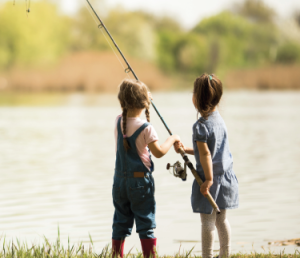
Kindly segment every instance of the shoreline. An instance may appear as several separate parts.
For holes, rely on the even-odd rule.
[[[90,234],[89,237],[90,243],[80,242],[75,244],[70,242],[70,238],[68,237],[67,247],[61,244],[60,233],[58,230],[58,236],[55,242],[51,243],[44,235],[44,241],[41,245],[31,244],[31,245],[26,242],[21,243],[18,238],[7,241],[5,237],[0,239],[2,242],[2,249],[0,249],[0,257],[7,257],[11,258],[18,257],[24,257],[28,258],[35,257],[43,257],[75,258],[79,257],[84,258],[112,258],[112,254],[110,244],[106,244],[102,250],[98,252],[94,251],[96,248],[91,236]],[[295,249],[294,253],[285,253],[284,249],[280,250],[278,254],[271,250],[267,251],[264,248],[264,253],[257,252],[253,249],[250,253],[240,251],[231,254],[230,257],[235,258],[274,258],[278,257],[283,258],[300,258],[300,250]],[[188,250],[184,250],[180,243],[179,250],[175,251],[173,255],[159,254],[159,251],[156,251],[156,258],[200,258],[203,256],[195,254],[194,250],[195,246]],[[132,247],[128,252],[124,252],[124,257],[129,258],[143,258],[143,256],[141,248],[136,248]],[[218,250],[214,250],[214,256],[218,256]],[[300,238],[298,238],[299,244],[300,249]],[[285,240],[280,242],[291,241],[289,240]],[[195,252],[199,254],[199,251]]]

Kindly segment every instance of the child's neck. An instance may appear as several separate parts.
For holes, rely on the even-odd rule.
[[[215,106],[212,110],[212,112],[217,111],[217,106]],[[203,115],[200,111],[201,116],[203,116]]]
[[[127,117],[140,117],[142,113],[143,109],[128,109],[127,113]]]

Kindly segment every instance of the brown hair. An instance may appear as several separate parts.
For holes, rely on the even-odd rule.
[[[130,149],[127,139],[126,132],[126,121],[128,109],[146,109],[145,114],[148,122],[150,122],[150,114],[149,110],[150,106],[150,100],[148,94],[148,88],[143,82],[131,79],[126,79],[120,84],[119,89],[118,98],[120,102],[123,111],[122,114],[122,119],[123,125],[122,123],[123,130],[122,128],[123,138],[123,143],[126,151]]]
[[[193,94],[194,102],[196,109],[200,112],[201,116],[207,119],[209,115],[210,115],[212,111],[218,104],[219,103],[222,96],[223,92],[222,82],[214,75],[203,74],[195,80],[194,85]]]

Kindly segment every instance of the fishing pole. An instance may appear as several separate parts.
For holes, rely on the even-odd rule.
[[[125,68],[125,73],[127,73],[131,72],[137,81],[139,81],[139,80],[136,74],[130,65],[127,60],[118,46],[110,33],[103,22],[100,18],[95,10],[89,1],[90,0],[86,0],[86,1],[95,15],[99,22],[98,28],[100,29],[104,29],[118,51],[122,57],[127,66],[126,70]],[[189,160],[187,155],[184,151],[183,148],[179,148],[179,151],[181,155],[185,162],[185,165],[188,166],[194,176],[196,180],[200,187],[203,183],[203,182],[200,177],[197,173],[193,165]],[[175,175],[182,178],[184,169],[181,166],[179,162],[176,162],[173,167],[175,172],[174,175]],[[172,135],[173,135],[160,113],[156,107],[152,100],[151,99],[151,104],[167,130],[171,136]],[[216,211],[219,215],[220,211],[217,205],[212,197],[209,193],[206,197],[212,206],[215,211]],[[168,163],[167,168],[168,169],[171,167]]]
[[[90,0],[86,0],[88,4],[99,21],[100,23],[98,26],[99,30],[100,29],[104,28],[106,32],[115,46],[118,51],[122,57],[125,62],[127,66],[127,67],[125,70],[126,74],[127,73],[131,72],[137,81],[139,81],[139,80],[136,74],[132,68],[116,43],[108,30],[98,15],[89,1]],[[172,133],[166,123],[158,110],[154,104],[152,100],[151,99],[151,103],[153,107],[163,123],[170,135],[172,135]]]

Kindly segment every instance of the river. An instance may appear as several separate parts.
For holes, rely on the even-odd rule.
[[[8,240],[18,238],[29,243],[42,243],[45,235],[51,242],[56,239],[59,225],[62,242],[66,243],[69,236],[72,243],[88,242],[91,234],[97,252],[111,241],[111,227],[113,212],[111,192],[115,158],[113,130],[115,118],[121,111],[115,95],[106,94],[94,96],[70,95],[64,105],[53,107],[0,107],[0,231]],[[234,170],[239,181],[240,193],[240,208],[227,212],[232,229],[232,252],[263,252],[284,250],[293,253],[300,248],[294,245],[282,247],[267,244],[275,240],[300,238],[300,92],[292,92],[226,91],[219,108],[228,128],[230,146],[234,160]],[[179,250],[188,250],[194,246],[193,254],[201,255],[200,216],[192,212],[190,201],[192,174],[188,171],[188,180],[184,182],[172,176],[166,169],[166,164],[182,159],[172,150],[161,159],[154,159],[155,167],[154,177],[156,182],[157,226],[155,233],[158,239],[158,254],[173,254]],[[176,92],[172,93],[153,93],[154,101],[173,133],[179,134],[184,144],[191,146],[191,128],[197,117],[196,111],[192,104],[190,92]],[[151,121],[158,133],[161,144],[168,136],[167,132],[152,108]],[[125,251],[141,249],[138,237],[134,229],[131,237],[126,240]],[[216,234],[215,250],[218,250],[218,239]]]

